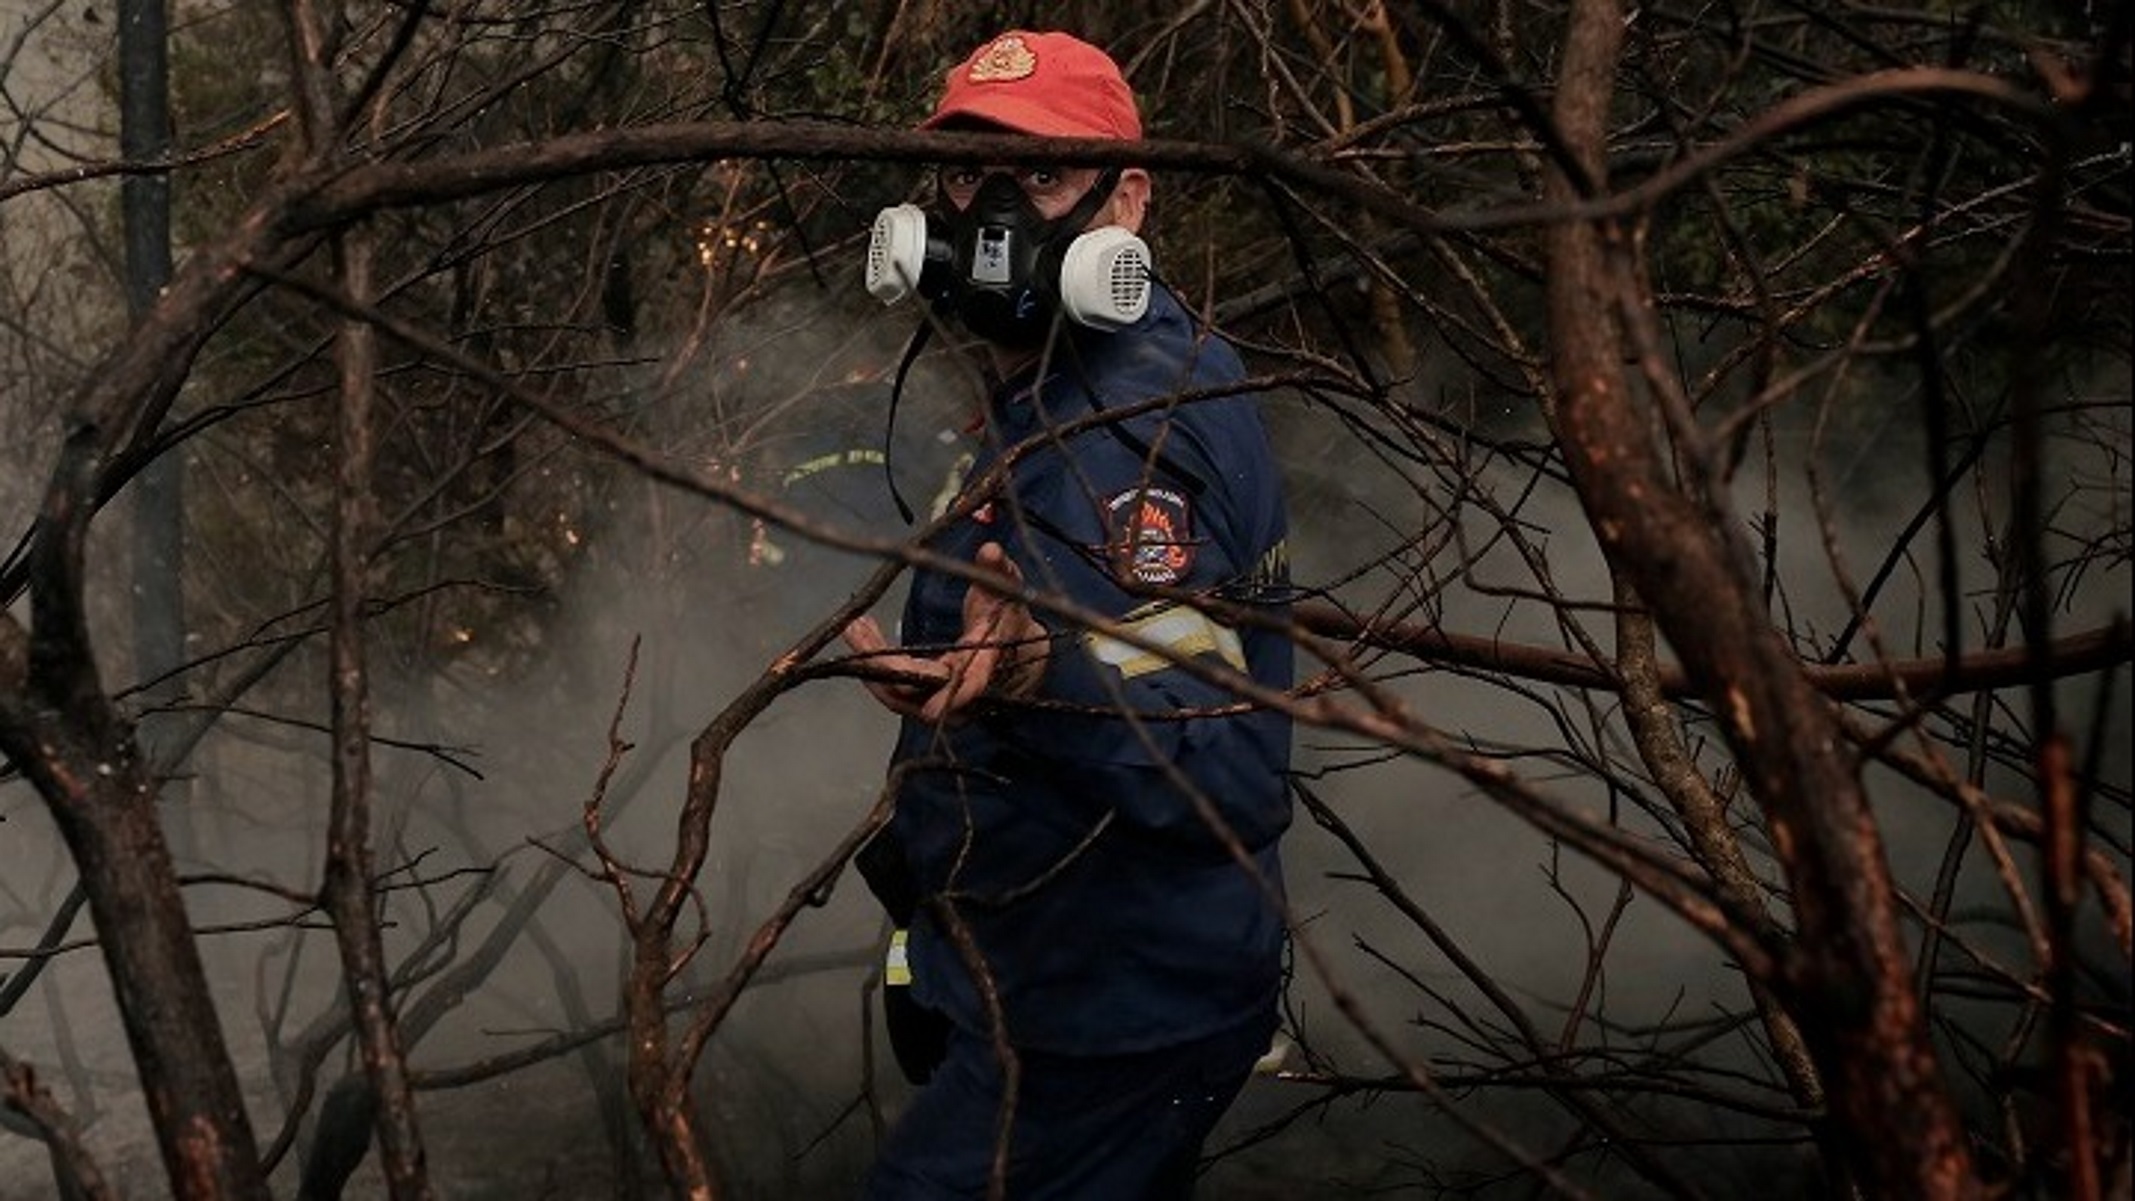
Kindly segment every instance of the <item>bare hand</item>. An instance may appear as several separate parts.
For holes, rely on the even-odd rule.
[[[933,684],[901,684],[872,679],[865,682],[871,693],[892,712],[933,723],[950,719],[984,695],[1023,696],[1037,687],[1050,651],[1046,632],[1021,600],[974,584],[966,592],[963,607],[963,630],[956,645],[935,658],[904,654],[891,648],[874,619],[862,616],[844,630],[844,639],[856,654],[868,655],[884,670],[939,681]],[[1003,577],[1007,591],[1021,588],[1022,573],[997,542],[980,546],[974,565]]]
[[[874,617],[862,615],[849,624],[843,632],[843,639],[853,652],[868,659],[870,666],[885,676],[893,675],[916,681],[912,683],[892,683],[885,679],[863,677],[863,684],[885,707],[903,716],[918,716],[923,705],[950,678],[947,667],[934,658],[904,654],[891,648]],[[924,679],[932,683],[915,682]]]

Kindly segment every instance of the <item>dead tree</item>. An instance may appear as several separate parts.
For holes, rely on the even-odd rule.
[[[938,161],[1138,163],[1163,172],[1164,279],[1238,342],[1295,457],[1304,602],[1276,613],[1207,606],[1227,621],[1282,621],[1310,667],[1293,692],[1269,694],[1199,663],[1244,703],[1288,708],[1318,758],[1298,790],[1324,872],[1298,879],[1291,1114],[1334,1113],[1324,1137],[1396,1112],[1416,1162],[1381,1154],[1376,1183],[1532,1181],[1563,1194],[1708,1195],[1699,1141],[1734,1147],[1759,1174],[1799,1171],[1767,1142],[1814,1147],[1814,1178],[1868,1197],[1970,1197],[2002,1186],[2098,1197],[2128,1168],[2127,1114],[2112,1085],[2127,1056],[2126,716],[2128,535],[2126,6],[2081,29],[2026,10],[1960,22],[1879,10],[1689,13],[1582,1],[1565,14],[1352,4],[1089,6],[1090,34],[1121,48],[1159,136],[1136,146],[910,132],[939,66],[984,33],[977,16],[930,4],[871,13],[645,0],[593,9],[290,3],[277,22],[224,14],[216,34],[285,63],[193,129],[183,74],[174,148],[51,164],[9,145],[0,202],[59,204],[72,248],[92,244],[98,181],[172,177],[191,252],[149,307],[65,372],[36,304],[4,318],[12,390],[64,376],[65,414],[4,416],[36,439],[42,494],[0,570],[0,748],[65,841],[177,1195],[251,1198],[299,1135],[335,1049],[355,1054],[334,1120],[374,1125],[395,1196],[433,1189],[420,1095],[624,1037],[628,1100],[676,1196],[733,1194],[706,1058],[882,812],[868,786],[769,901],[735,905],[720,823],[750,809],[745,738],[861,667],[825,651],[835,630],[915,567],[954,571],[915,539],[809,513],[781,497],[777,437],[837,389],[887,388],[896,339],[837,287],[867,218]],[[323,913],[341,950],[333,996],[276,1054],[289,1074],[280,1136],[257,1148],[187,906],[208,877],[173,864],[134,730],[149,703],[183,709],[191,730],[249,720],[324,739],[317,862],[250,881],[292,932]],[[449,705],[398,702],[407,686],[462,701],[539,688],[599,700],[546,718],[542,830],[585,823],[500,915],[481,886],[445,899],[393,842],[387,748],[445,751]],[[104,657],[93,532],[149,466],[204,447],[223,455],[226,504],[187,518],[209,548],[287,560],[190,615],[201,646],[161,693]],[[619,663],[555,666],[591,579],[608,605],[658,592],[658,635],[759,586],[740,682],[688,706],[688,762],[651,848],[620,831],[620,798],[664,795],[612,695]],[[608,1012],[456,1068],[411,1062],[566,888],[591,881],[611,905],[625,961]],[[1531,854],[1579,949],[1565,994],[1538,998],[1432,898],[1412,807],[1446,794],[1507,821],[1476,854]],[[1610,974],[1659,928],[1699,939],[1698,969],[1742,978],[1722,1011],[1685,1021],[1616,999]],[[6,1103],[87,1196],[104,1187],[86,1134],[9,1046]],[[756,572],[766,538],[838,549],[876,573],[807,597]],[[1861,548],[1842,519],[1865,474],[1903,513]],[[15,958],[24,983],[76,948],[66,905]],[[339,1188],[363,1144],[345,1137],[314,1163],[311,1188]],[[10,295],[62,287],[13,242]],[[558,767],[564,735],[607,729],[587,763]],[[465,837],[456,870],[490,873],[507,855]],[[306,1009],[292,968],[267,1027]],[[1061,596],[1035,596],[1054,620],[1102,626]],[[1405,949],[1368,934],[1386,915],[1423,941]],[[1285,1120],[1238,1141],[1293,1145]],[[1892,815],[1928,808],[1937,834]]]

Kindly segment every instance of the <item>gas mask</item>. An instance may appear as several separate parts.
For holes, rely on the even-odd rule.
[[[964,211],[937,215],[907,203],[882,210],[873,225],[864,279],[869,294],[890,305],[916,292],[978,336],[1004,347],[1029,348],[1045,341],[1057,313],[1084,327],[1109,331],[1134,323],[1148,309],[1151,259],[1146,245],[1137,235],[1116,226],[1080,231],[1110,195],[1116,176],[1109,173],[1066,214],[1047,221],[1009,174],[988,174]]]

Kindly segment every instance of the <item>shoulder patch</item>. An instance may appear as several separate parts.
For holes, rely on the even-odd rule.
[[[1193,561],[1194,544],[1189,505],[1184,495],[1171,490],[1151,487],[1125,490],[1104,501],[1108,557],[1116,578],[1129,585],[1176,585],[1188,575]]]

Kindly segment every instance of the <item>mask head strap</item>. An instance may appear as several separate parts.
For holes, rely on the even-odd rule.
[[[915,514],[898,487],[892,461],[892,451],[897,410],[909,372],[928,342],[932,331],[931,323],[923,320],[916,329],[905,349],[896,370],[889,402],[883,441],[883,468],[890,495],[900,516],[907,525],[912,525]]]
[[[1056,228],[1066,231],[1070,237],[1084,232],[1084,227],[1110,199],[1122,176],[1121,168],[1108,167],[1069,211],[1054,223]]]

